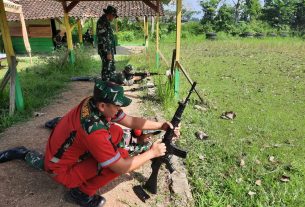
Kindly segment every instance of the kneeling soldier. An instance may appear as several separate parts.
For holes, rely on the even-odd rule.
[[[124,95],[123,87],[107,82],[97,80],[95,84],[93,96],[86,98],[77,106],[60,119],[50,136],[47,145],[43,163],[35,166],[43,166],[44,170],[51,174],[54,180],[70,189],[69,194],[77,204],[87,207],[101,207],[106,203],[105,198],[96,194],[97,190],[105,185],[120,175],[135,170],[153,158],[163,156],[166,151],[165,145],[159,140],[153,143],[150,149],[143,153],[136,156],[130,157],[126,150],[118,146],[123,136],[123,131],[121,127],[115,124],[115,122],[132,129],[166,130],[169,127],[173,128],[170,122],[156,122],[137,117],[133,117],[125,114],[121,107],[128,106],[132,101]],[[23,147],[18,147],[4,152],[0,152],[0,163],[14,159],[24,159],[28,158],[28,163],[34,163],[41,160],[39,156],[36,157],[34,152]],[[175,131],[179,136],[179,129]]]

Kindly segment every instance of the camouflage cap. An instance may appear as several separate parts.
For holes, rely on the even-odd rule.
[[[107,103],[110,103],[119,106],[123,107],[127,106],[133,101],[125,96],[124,95],[124,90],[122,86],[110,82],[102,81],[101,79],[97,79],[95,82],[94,91],[93,96],[95,101]]]
[[[133,70],[133,66],[130,64],[129,64],[125,66],[124,71],[128,73],[129,73]]]
[[[108,9],[103,9],[104,13],[106,14],[110,14],[114,15],[115,19],[116,18],[118,17],[117,12],[117,11],[114,7],[109,5],[107,8]]]

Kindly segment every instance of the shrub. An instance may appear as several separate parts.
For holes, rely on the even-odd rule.
[[[134,32],[130,31],[122,31],[117,33],[118,39],[120,41],[131,41],[135,39],[135,37]]]
[[[201,24],[198,22],[189,22],[182,25],[182,30],[188,31],[190,33],[194,35],[198,35],[203,33],[203,28],[202,24]]]

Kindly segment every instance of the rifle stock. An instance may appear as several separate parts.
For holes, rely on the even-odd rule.
[[[168,128],[162,140],[163,144],[164,142],[167,150],[164,156],[152,159],[152,165],[151,163],[152,172],[149,178],[143,187],[147,190],[153,194],[157,194],[157,183],[158,173],[162,163],[166,163],[166,168],[168,169],[170,173],[173,173],[175,170],[171,162],[171,159],[172,155],[175,155],[182,158],[186,158],[187,154],[187,152],[178,148],[177,146],[172,143],[172,139],[174,135],[174,128],[175,128],[178,127],[179,123],[181,122],[181,118],[183,113],[186,106],[189,101],[190,94],[194,91],[196,84],[194,81],[187,97],[184,102],[179,102],[179,105],[171,121],[172,125],[173,125],[173,129]]]

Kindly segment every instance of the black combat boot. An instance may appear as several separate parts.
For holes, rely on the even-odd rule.
[[[53,119],[48,121],[45,123],[45,127],[50,129],[54,129],[58,123],[61,119],[63,117],[57,117],[53,118]]]
[[[23,146],[19,147],[17,147],[7,150],[0,152],[0,163],[1,163],[12,160],[17,159],[19,159],[24,160],[24,159],[26,155],[29,151],[28,149]]]
[[[106,203],[106,199],[103,197],[99,195],[89,196],[86,194],[82,192],[77,188],[73,188],[72,190],[71,188],[69,193],[71,197],[76,203],[82,207],[102,207]]]

